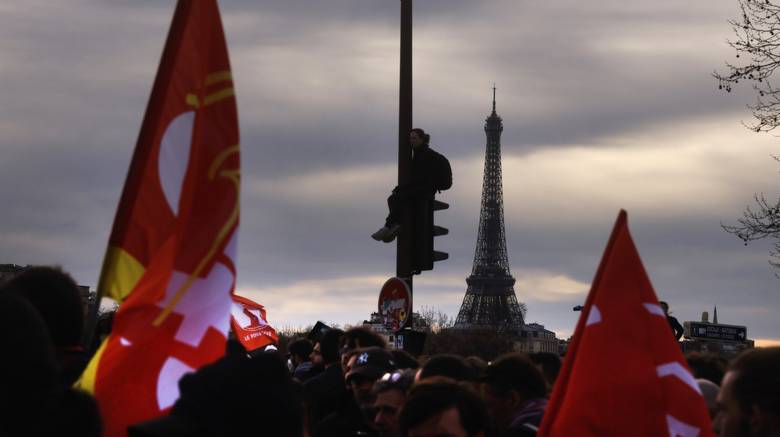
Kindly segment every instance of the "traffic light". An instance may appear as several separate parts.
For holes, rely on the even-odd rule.
[[[412,270],[413,274],[418,274],[422,271],[427,270],[433,270],[433,266],[434,262],[448,259],[449,255],[444,252],[434,250],[434,237],[448,234],[448,229],[434,224],[434,212],[450,208],[448,204],[434,199],[420,199],[415,202],[413,223],[412,244]]]

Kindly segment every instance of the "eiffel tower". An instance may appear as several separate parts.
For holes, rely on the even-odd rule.
[[[495,87],[493,87],[493,109],[485,124],[485,130],[487,138],[479,230],[473,266],[471,274],[466,280],[468,286],[454,326],[455,329],[489,329],[501,332],[519,332],[524,325],[523,314],[518,303],[513,287],[515,280],[510,273],[506,245],[503,209],[502,180],[500,138],[503,128],[502,120],[496,112]]]

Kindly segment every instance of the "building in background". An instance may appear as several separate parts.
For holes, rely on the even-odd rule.
[[[412,328],[405,329],[401,331],[396,331],[386,325],[386,319],[378,312],[373,312],[369,320],[364,320],[362,326],[369,329],[383,337],[387,344],[389,349],[404,349],[404,344],[406,340],[410,335],[421,336],[423,342],[427,334],[431,332],[430,324],[418,313],[412,312]],[[419,345],[420,349],[423,345]]]
[[[31,266],[21,266],[14,264],[0,264],[0,284],[6,281],[15,275],[26,269]]]
[[[543,325],[536,323],[530,323],[525,325],[519,334],[519,338],[515,343],[514,347],[515,351],[527,353],[548,352],[561,355],[559,348],[559,342],[554,332],[545,329]]]
[[[89,314],[89,309],[95,304],[96,292],[90,291],[90,286],[78,285],[82,307],[85,317]],[[14,264],[0,264],[0,284],[10,279],[14,276],[31,267],[30,265],[26,266],[22,266]]]

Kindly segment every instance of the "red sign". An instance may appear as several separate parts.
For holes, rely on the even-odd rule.
[[[249,351],[261,348],[269,344],[274,344],[278,343],[278,336],[276,332],[267,322],[265,308],[261,305],[247,298],[233,294],[233,303],[231,311],[231,325],[238,339],[245,348]]]
[[[384,321],[385,326],[390,329],[397,331],[403,328],[411,314],[412,306],[412,297],[411,292],[406,282],[401,279],[396,277],[392,277],[386,281],[380,292],[378,304],[378,310]]]

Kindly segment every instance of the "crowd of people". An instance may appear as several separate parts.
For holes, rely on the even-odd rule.
[[[387,346],[383,338],[367,328],[357,327],[348,329],[318,329],[287,342],[284,347],[247,351],[236,340],[229,340],[224,358],[184,376],[179,382],[180,396],[167,415],[128,427],[128,436],[216,436],[233,435],[338,437],[357,436],[536,436],[562,361],[552,353],[503,353],[488,362],[479,358],[445,354],[419,358]],[[0,435],[58,435],[99,436],[103,429],[99,407],[90,394],[71,388],[92,353],[81,348],[84,314],[75,282],[59,269],[37,267],[28,269],[0,286],[0,344],[7,353],[1,362],[3,381],[0,397]],[[686,358],[710,409],[716,436],[780,436],[780,347],[751,349],[729,361],[713,354],[691,353]]]

